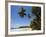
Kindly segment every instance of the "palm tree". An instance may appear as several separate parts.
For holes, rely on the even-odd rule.
[[[33,20],[32,25],[30,23],[30,27],[33,29],[31,30],[41,30],[41,8],[39,7],[32,7],[32,15],[33,13],[36,17],[37,18]]]
[[[24,12],[27,11],[23,8],[21,8],[21,12],[20,10],[19,14],[22,18],[23,17],[27,14]]]

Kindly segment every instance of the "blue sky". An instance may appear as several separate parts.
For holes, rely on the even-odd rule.
[[[23,7],[26,11],[24,12],[28,15],[24,16],[24,18],[21,18],[18,13],[19,13],[20,10],[22,6],[18,6],[12,5],[11,8],[11,27],[16,28],[14,27],[25,26],[29,26],[34,17],[35,16],[32,16],[32,7],[30,6],[23,6]],[[31,19],[30,19],[26,16],[28,16],[29,13],[32,17]]]

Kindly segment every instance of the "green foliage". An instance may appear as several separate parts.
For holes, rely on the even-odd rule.
[[[25,17],[23,16],[26,15],[25,11],[27,11],[23,8],[21,8],[21,12],[20,10],[19,14],[21,17]]]
[[[25,10],[26,11],[24,8],[21,8],[21,11],[19,12],[19,16],[23,17],[26,16]],[[30,18],[31,18],[30,14],[29,13],[27,17]]]
[[[39,7],[32,7],[32,14],[36,15],[36,19],[33,20],[32,24],[30,24],[30,26],[32,29],[33,30],[41,30],[41,8]]]

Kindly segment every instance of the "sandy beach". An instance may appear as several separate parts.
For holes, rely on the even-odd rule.
[[[11,31],[32,31],[32,29],[30,28],[22,28],[18,29],[11,29]]]

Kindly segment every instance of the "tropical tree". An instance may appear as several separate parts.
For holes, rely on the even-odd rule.
[[[32,29],[33,30],[41,30],[41,8],[39,7],[32,7],[32,15],[33,13],[36,17],[37,18],[33,20],[32,24],[30,24],[30,26]]]
[[[24,12],[27,11],[23,8],[21,8],[21,12],[20,10],[19,14],[22,18],[23,17],[27,14]]]

